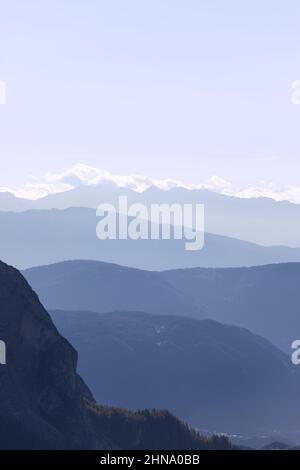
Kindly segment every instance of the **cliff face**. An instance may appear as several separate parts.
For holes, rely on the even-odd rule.
[[[7,350],[6,365],[0,365],[0,449],[135,449],[139,448],[152,449],[186,449],[229,448],[229,443],[223,439],[206,440],[191,430],[168,412],[132,412],[111,408],[101,407],[96,404],[88,388],[76,373],[77,353],[73,348],[58,332],[38,298],[18,271],[0,262],[0,340],[5,342]]]
[[[0,339],[6,343],[6,365],[0,365],[0,447],[5,448],[35,448],[88,447],[95,443],[87,430],[83,398],[93,400],[90,392],[76,373],[77,353],[69,343],[58,333],[49,316],[40,303],[37,296],[18,272],[0,262]]]

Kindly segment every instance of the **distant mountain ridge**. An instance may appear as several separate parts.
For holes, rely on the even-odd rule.
[[[182,188],[173,188],[166,191],[153,186],[141,193],[125,188],[120,188],[112,184],[104,183],[93,186],[81,186],[69,191],[49,195],[35,201],[18,198],[9,193],[0,193],[0,211],[21,211],[33,209],[66,209],[72,207],[91,208],[95,209],[101,203],[111,203],[116,205],[119,196],[124,195],[128,197],[129,203],[142,203],[148,205],[152,203],[165,203],[169,204],[176,203],[203,203],[205,207],[205,214],[206,232],[269,246],[289,246],[298,247],[300,238],[300,204],[296,204],[286,201],[279,202],[268,198],[257,198],[245,199],[229,196],[206,190],[193,190]]]
[[[300,297],[300,263],[277,264],[245,268],[203,269],[199,268],[187,270],[181,270],[167,271],[161,274],[163,279],[171,284],[174,288],[178,288],[190,301],[199,306],[212,318],[223,323],[232,324],[244,327],[267,338],[284,351],[291,353],[291,343],[300,336],[300,317],[299,313]]]
[[[193,305],[184,294],[159,277],[155,272],[144,271],[112,264],[93,261],[70,261],[38,268],[34,268],[24,271],[25,277],[38,293],[42,302],[50,309],[60,308],[69,310],[80,309],[86,309],[101,312],[118,309],[133,310],[144,310],[159,314],[164,313],[183,315],[194,315],[198,317],[203,317],[201,307]]]
[[[199,435],[166,411],[152,411],[131,412],[114,408],[107,408],[96,404],[92,395],[88,388],[76,372],[77,354],[71,345],[58,332],[51,319],[26,281],[18,271],[0,262],[0,338],[7,344],[7,364],[0,367],[0,449],[99,449],[204,449],[231,448],[227,439],[217,437],[210,439]]]
[[[141,311],[158,314],[162,313],[194,317],[199,319],[210,318],[225,323],[248,328],[253,332],[262,335],[286,352],[291,353],[291,343],[300,335],[300,317],[298,309],[300,302],[300,263],[278,264],[247,268],[229,268],[221,269],[205,268],[185,269],[160,272],[148,272],[100,262],[71,261],[27,270],[23,273],[28,281],[39,294],[42,301],[48,309],[74,310],[78,309],[102,312],[118,310]]]
[[[283,262],[300,261],[300,248],[274,247],[265,247],[234,239],[205,233],[204,249],[197,251],[185,251],[185,240],[98,240],[96,234],[96,227],[99,220],[94,209],[71,208],[64,210],[34,210],[19,213],[7,212],[0,212],[0,258],[6,262],[14,265],[21,269],[73,259],[88,259],[120,264],[147,270],[161,270],[191,267],[229,267],[250,266]]]
[[[300,371],[291,363],[290,358],[264,339],[244,329],[225,325],[209,320],[200,320],[177,316],[151,315],[140,312],[112,312],[105,314],[84,312],[50,311],[51,315],[60,332],[68,338],[79,352],[79,370],[91,388],[98,401],[109,405],[113,403],[125,408],[144,408],[146,403],[155,408],[167,408],[200,429],[235,434],[253,435],[272,434],[274,429],[279,429],[296,436],[299,422],[298,392],[300,385]]]

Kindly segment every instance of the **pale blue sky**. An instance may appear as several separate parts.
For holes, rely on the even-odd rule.
[[[141,173],[157,178],[172,177],[196,184],[215,174],[243,188],[263,180],[285,185],[300,186],[300,106],[291,105],[291,82],[300,78],[300,2],[296,0],[279,1],[275,0],[184,0],[0,0],[0,78],[7,83],[7,106],[0,106],[0,157],[1,163],[0,186],[11,187],[24,183],[30,173],[38,177],[47,172],[60,172],[80,162],[105,169],[118,174]]]

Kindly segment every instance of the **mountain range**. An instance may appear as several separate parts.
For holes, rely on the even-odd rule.
[[[300,301],[299,285],[300,281],[300,263],[278,264],[247,268],[213,269],[202,268],[174,270],[161,272],[150,272],[96,261],[71,261],[33,268],[24,271],[24,276],[36,291],[47,309],[80,310],[103,312],[119,310],[142,311],[154,314],[167,314],[188,316],[200,319],[209,318],[228,324],[244,327],[270,340],[273,344],[290,354],[292,341],[298,338],[300,333],[300,319],[298,308]]]
[[[52,318],[61,333],[68,338],[79,352],[79,370],[99,402],[109,405],[113,404],[127,408],[167,408],[196,427],[211,432],[224,432],[237,435],[271,435],[275,430],[282,429],[296,438],[299,427],[298,393],[300,384],[300,373],[287,356],[263,338],[243,329],[209,320],[198,320],[185,317],[147,314],[140,312],[112,312],[105,314],[86,312],[50,311]]]
[[[300,317],[299,313],[300,297],[299,287],[300,283],[300,263],[288,263],[244,268],[226,269],[192,269],[168,271],[161,274],[164,280],[169,282],[172,287],[179,289],[182,294],[186,295],[190,302],[199,307],[208,314],[210,318],[229,324],[232,324],[248,328],[252,331],[265,337],[290,355],[291,351],[291,343],[300,336]]]
[[[185,295],[165,281],[156,272],[144,271],[107,263],[92,261],[70,261],[51,265],[29,269],[23,272],[27,280],[38,293],[41,300],[48,309],[59,309],[74,310],[81,309],[102,312],[121,309],[147,311],[158,314],[162,313],[202,317],[201,307],[194,306]]]
[[[18,198],[9,193],[0,193],[0,211],[22,211],[32,209],[65,209],[73,207],[97,208],[100,203],[110,203],[116,205],[120,195],[128,197],[128,203],[141,203],[148,206],[152,203],[182,204],[187,203],[201,203],[205,205],[205,231],[210,233],[246,241],[261,245],[274,246],[284,246],[300,247],[300,205],[285,201],[280,202],[267,198],[256,198],[244,199],[237,197],[229,196],[206,190],[196,189],[175,188],[167,190],[163,190],[153,186],[140,193],[127,188],[121,188],[114,184],[106,182],[101,184],[89,186],[82,185],[69,191],[53,194],[34,201],[26,199]]]
[[[246,200],[205,191],[176,188],[165,191],[152,187],[141,193],[107,184],[86,186],[33,201],[17,198],[8,193],[0,193],[0,259],[23,269],[24,279],[19,272],[0,262],[0,337],[7,345],[7,365],[0,365],[0,434],[3,438],[0,448],[72,448],[76,449],[187,448],[231,448],[228,441],[217,437],[205,438],[184,424],[183,420],[209,434],[220,432],[235,435],[288,437],[289,442],[299,443],[299,417],[297,395],[300,384],[299,370],[291,362],[291,343],[299,337],[300,323],[297,308],[299,304],[300,259],[299,236],[300,232],[299,205],[262,198]],[[184,250],[185,240],[98,240],[96,236],[96,208],[100,202],[116,204],[120,195],[127,195],[129,203],[182,203],[205,203],[205,241],[203,250],[192,252]],[[88,386],[76,372],[77,350],[79,354],[79,371]]]
[[[185,240],[130,240],[99,240],[96,236],[96,227],[99,220],[94,209],[71,208],[63,210],[32,210],[19,213],[13,212],[0,212],[0,259],[21,269],[46,264],[72,259],[88,259],[116,263],[147,270],[161,270],[192,267],[231,267],[250,266],[274,263],[300,261],[300,248],[276,247],[266,247],[222,236],[205,233],[205,239],[204,248],[198,251],[185,251]]]
[[[17,449],[159,449],[227,449],[231,447],[228,441],[221,437],[207,438],[200,435],[166,411],[146,411],[135,412],[97,405],[90,391],[76,371],[77,354],[74,348],[58,332],[36,295],[20,273],[11,267],[0,262],[0,339],[6,344],[7,352],[6,364],[0,364],[0,450]]]

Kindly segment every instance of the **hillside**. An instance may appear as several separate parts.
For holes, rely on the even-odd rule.
[[[210,233],[206,224],[205,242],[203,249],[196,251],[185,251],[185,240],[99,240],[96,236],[96,226],[100,219],[96,217],[96,210],[84,208],[70,208],[63,210],[32,210],[20,213],[8,212],[0,212],[0,259],[21,269],[73,259],[88,259],[120,264],[146,270],[161,270],[197,267],[235,267],[260,265],[272,263],[300,261],[300,248],[292,248],[281,246],[263,246],[233,238]]]
[[[300,297],[299,287],[300,283],[300,263],[291,263],[289,264],[277,264],[258,267],[229,269],[193,269],[168,271],[161,274],[162,278],[183,293],[190,301],[199,306],[212,318],[218,321],[245,327],[267,338],[279,347],[290,354],[292,341],[299,338],[300,330],[300,317],[299,313]]]
[[[201,308],[194,306],[185,295],[165,281],[156,273],[106,263],[91,261],[69,261],[47,266],[34,268],[24,271],[24,275],[33,288],[37,291],[42,302],[50,309],[63,309],[70,310],[83,309],[101,312],[120,309],[131,310],[144,310],[154,313],[163,313],[202,316]]]
[[[270,198],[242,198],[225,195],[213,191],[197,189],[173,188],[166,191],[153,186],[140,194],[128,188],[121,188],[111,183],[105,182],[101,184],[86,186],[82,185],[74,189],[65,192],[49,195],[35,201],[17,198],[8,193],[0,193],[0,211],[21,211],[33,209],[37,210],[60,209],[66,209],[73,207],[96,209],[100,203],[108,203],[116,205],[120,195],[128,197],[129,203],[141,203],[148,206],[152,203],[182,204],[187,203],[195,204],[200,203],[205,205],[205,216],[206,232],[247,241],[261,245],[274,245],[299,246],[300,234],[300,205],[286,201],[278,202]]]
[[[51,315],[60,332],[68,338],[79,352],[79,371],[90,386],[97,400],[108,405],[114,404],[126,408],[143,408],[147,405],[156,408],[167,408],[199,429],[237,434],[252,435],[272,434],[276,428],[295,435],[298,428],[298,393],[300,385],[300,376],[296,367],[292,365],[290,358],[264,339],[244,329],[223,325],[213,321],[161,315],[151,315],[139,312],[113,312],[105,314],[82,312],[51,311]]]
[[[0,336],[7,346],[7,365],[0,365],[0,449],[74,449],[167,448],[173,449],[189,448],[193,449],[220,448],[230,448],[229,443],[223,439],[207,439],[200,436],[167,412],[148,412],[132,413],[122,410],[100,407],[96,404],[90,391],[76,372],[77,354],[73,348],[58,332],[35,294],[20,273],[13,268],[0,262]]]
[[[140,311],[188,316],[202,319],[209,318],[225,323],[248,328],[253,332],[262,335],[286,352],[291,353],[291,342],[298,338],[300,330],[300,319],[298,308],[300,301],[300,263],[278,264],[250,268],[218,269],[185,269],[160,272],[150,272],[98,262],[72,261],[48,266],[42,266],[24,271],[24,275],[39,295],[42,301],[48,309],[85,310],[104,312],[117,310]]]

